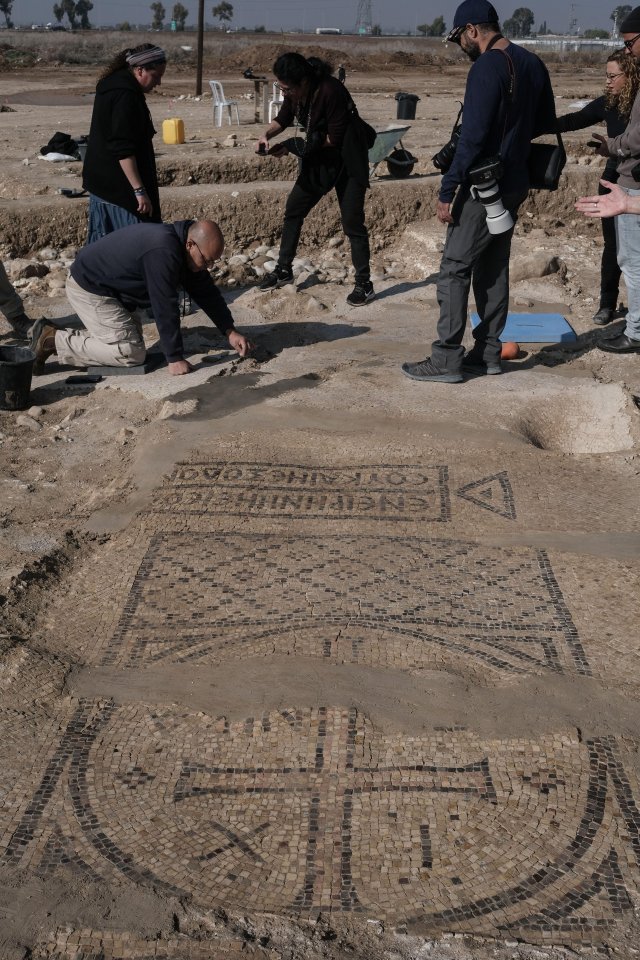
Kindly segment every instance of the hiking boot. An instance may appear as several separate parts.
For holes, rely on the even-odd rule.
[[[291,268],[284,267],[277,265],[273,271],[264,277],[259,286],[260,290],[276,289],[289,284],[293,283],[293,274]]]
[[[468,352],[463,358],[462,363],[462,367],[464,371],[478,375],[498,375],[502,373],[502,367],[500,361],[493,361],[489,362],[485,361],[472,352]]]
[[[605,325],[611,322],[614,318],[614,310],[610,308],[600,308],[593,318],[593,323],[597,325]]]
[[[13,335],[17,340],[30,341],[32,328],[36,320],[29,318],[24,312],[18,316],[8,321],[12,329]]]
[[[463,382],[463,375],[459,372],[441,370],[434,365],[429,356],[422,361],[415,363],[404,363],[402,366],[402,372],[408,377],[415,380],[451,383],[458,383]]]
[[[55,340],[56,327],[48,323],[45,319],[40,319],[34,324],[31,337],[30,347],[35,355],[35,360],[33,368],[33,375],[38,376],[44,374],[44,366],[47,359],[51,356],[56,354]]]
[[[374,299],[375,295],[372,282],[370,281],[356,282],[353,291],[346,297],[346,302],[352,306],[359,306],[367,304]]]

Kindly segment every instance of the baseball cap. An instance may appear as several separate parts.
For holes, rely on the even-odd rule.
[[[488,0],[466,0],[458,6],[454,16],[453,27],[447,36],[445,41],[459,43],[461,35],[467,24],[492,23],[497,23],[499,19],[496,9]]]
[[[640,32],[640,7],[636,7],[628,14],[619,26],[619,33],[636,33]]]

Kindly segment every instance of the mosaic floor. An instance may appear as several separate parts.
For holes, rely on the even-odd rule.
[[[471,725],[395,733],[355,706],[298,702],[238,719],[149,698],[133,702],[71,695],[37,728],[25,763],[19,711],[4,710],[5,743],[0,752],[8,779],[0,808],[0,859],[5,867],[50,878],[61,865],[90,879],[131,884],[190,901],[203,909],[222,907],[309,918],[326,912],[358,914],[434,935],[444,931],[520,939],[539,944],[599,944],[618,923],[631,918],[640,889],[640,784],[635,774],[635,744],[614,735],[586,736],[576,727],[512,736],[480,736]],[[532,500],[506,469],[458,477],[448,466],[324,469],[312,466],[209,462],[179,465],[129,539],[79,577],[68,598],[77,615],[52,621],[51,630],[65,632],[59,648],[76,643],[89,667],[131,674],[189,664],[204,671],[235,663],[289,656],[293,672],[298,664],[364,666],[393,672],[399,680],[428,671],[449,671],[484,687],[507,687],[526,678],[599,678],[604,669],[570,590],[564,564],[540,547],[488,545],[482,532],[511,534]],[[33,697],[42,703],[48,685],[44,668]],[[59,956],[72,956],[78,939],[59,944]]]

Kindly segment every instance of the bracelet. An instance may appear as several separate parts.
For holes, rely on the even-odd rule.
[[[134,188],[134,194],[137,196],[142,196],[146,194],[146,191],[144,187],[140,187],[138,188]]]

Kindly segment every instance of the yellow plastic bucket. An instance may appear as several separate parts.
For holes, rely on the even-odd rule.
[[[167,144],[181,144],[185,142],[184,124],[182,118],[170,118],[163,121],[162,129],[163,141]]]

